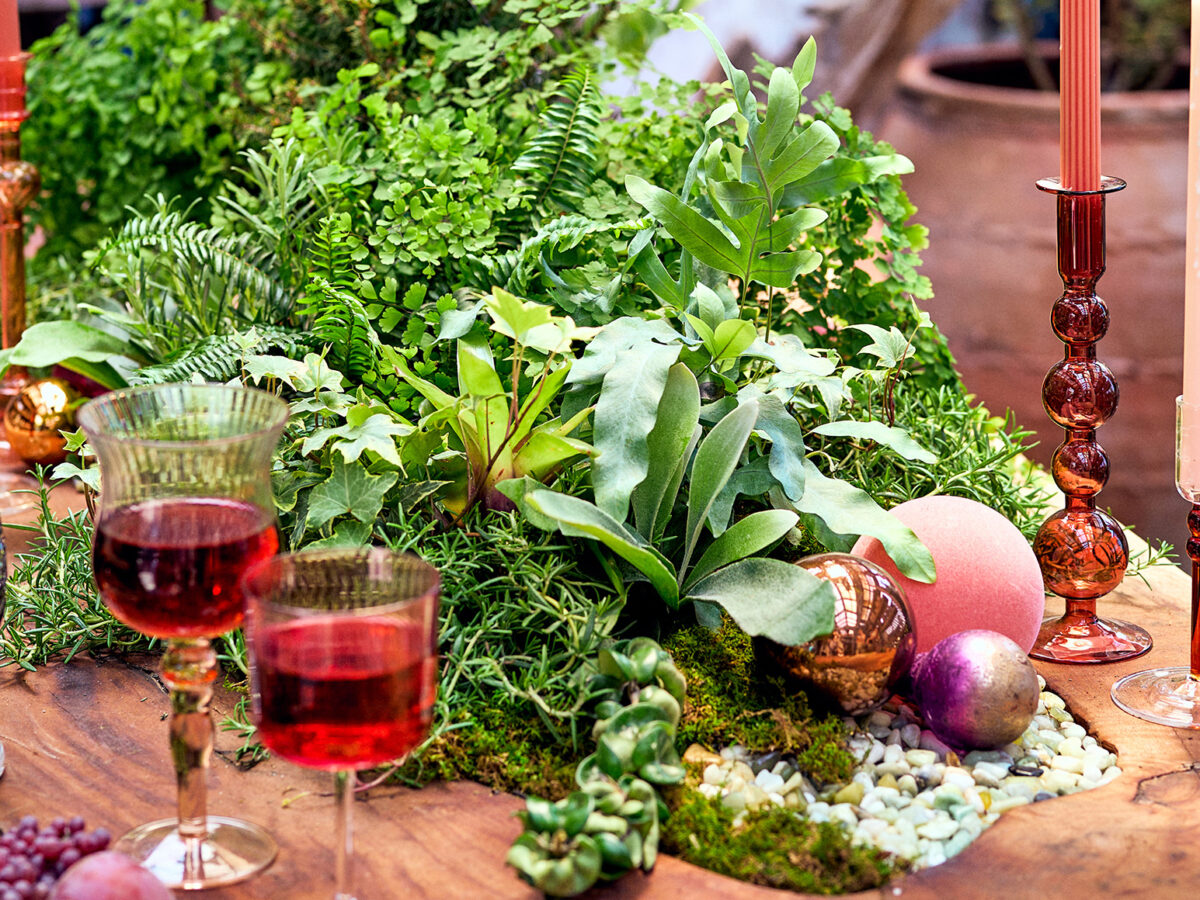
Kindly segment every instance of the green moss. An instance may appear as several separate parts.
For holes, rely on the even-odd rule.
[[[844,747],[845,729],[839,716],[815,718],[804,693],[759,670],[750,638],[729,622],[717,633],[698,626],[679,630],[662,642],[688,680],[687,699],[678,731],[680,746],[697,743],[714,750],[737,743],[756,751],[778,750],[797,754],[801,768],[822,783],[848,778],[855,762]]]
[[[462,713],[458,722],[439,733],[430,746],[416,758],[408,762],[400,774],[404,778],[421,784],[437,780],[474,780],[495,790],[529,794],[556,800],[575,790],[574,774],[577,762],[586,754],[557,739],[542,726],[537,716],[515,704],[498,704]]]
[[[665,850],[703,868],[756,884],[822,894],[846,893],[879,887],[886,882],[896,868],[890,857],[876,849],[851,846],[848,834],[832,823],[812,823],[796,815],[793,811],[776,807],[748,814],[741,826],[734,828],[734,812],[692,790],[681,790],[677,795],[680,800],[663,827],[662,844]]]

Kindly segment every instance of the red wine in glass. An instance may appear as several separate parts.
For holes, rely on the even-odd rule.
[[[430,655],[428,632],[414,623],[382,618],[349,618],[333,616],[266,626],[255,638],[260,697],[259,738],[274,752],[298,765],[331,770],[378,765],[402,756],[422,740],[428,729],[435,691],[436,657]]]
[[[245,604],[237,581],[248,566],[278,553],[279,537],[273,515],[255,504],[224,498],[184,497],[142,501],[116,510],[101,519],[95,534],[93,562],[97,584],[108,607],[118,619],[142,632],[159,638],[193,638],[220,635],[240,625]]]

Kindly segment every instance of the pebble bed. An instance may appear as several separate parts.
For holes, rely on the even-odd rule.
[[[779,754],[756,755],[739,746],[726,748],[719,754],[688,754],[691,759],[705,763],[698,790],[708,797],[720,797],[723,804],[738,812],[735,824],[749,811],[772,805],[790,808],[813,822],[836,822],[849,832],[855,844],[872,846],[908,862],[913,870],[939,864],[961,852],[1006,810],[1106,784],[1122,774],[1115,756],[1073,719],[1061,698],[1045,689],[1045,681],[1039,676],[1041,691],[1036,716],[1018,741],[999,750],[972,751],[961,757],[921,725],[919,714],[911,706],[894,702],[857,719],[845,719],[852,732],[847,744],[859,763],[850,782],[817,786]]]

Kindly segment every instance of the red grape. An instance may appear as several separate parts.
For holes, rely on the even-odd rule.
[[[0,900],[46,900],[58,878],[73,862],[105,850],[111,841],[111,834],[103,827],[87,832],[84,818],[77,816],[66,819],[57,816],[46,826],[39,827],[37,818],[27,814],[6,832],[0,831]]]

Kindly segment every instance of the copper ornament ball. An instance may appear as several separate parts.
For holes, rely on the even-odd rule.
[[[833,700],[844,712],[854,715],[879,707],[890,696],[897,682],[908,672],[915,650],[916,640],[911,617],[902,589],[882,568],[862,558],[847,553],[827,553],[803,558],[795,564],[833,585],[836,594],[833,632],[796,646],[784,646],[762,638],[756,644],[768,662],[792,680]]]
[[[51,377],[32,381],[20,389],[6,408],[3,421],[8,440],[14,452],[25,461],[32,464],[53,465],[63,461],[66,457],[65,445],[66,440],[59,430],[72,428],[74,424],[74,411],[81,394],[63,379]]]

